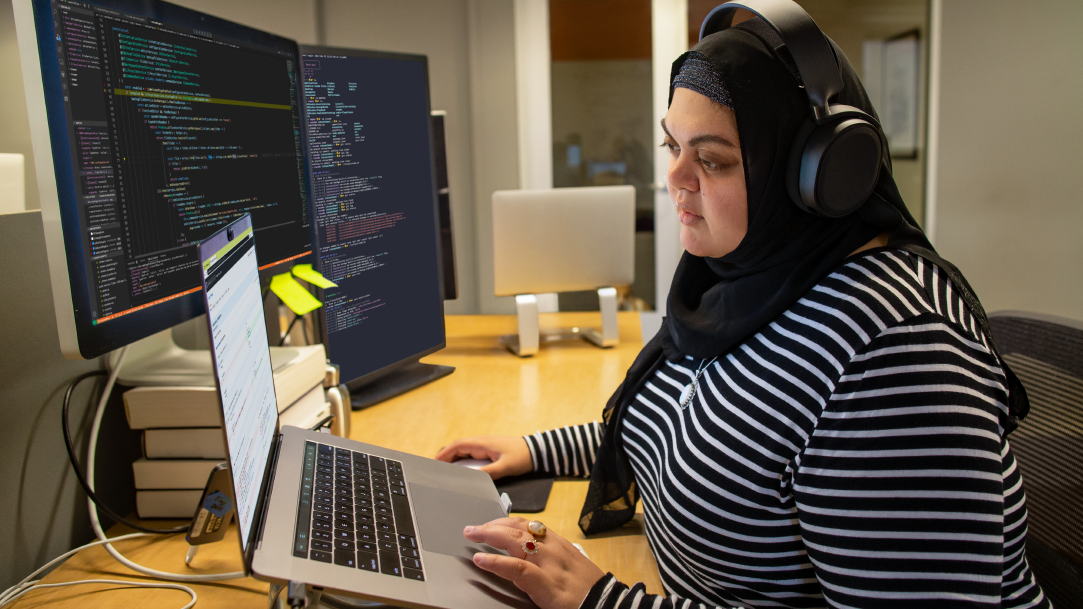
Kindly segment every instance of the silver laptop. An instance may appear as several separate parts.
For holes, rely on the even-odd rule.
[[[530,607],[534,604],[512,584],[476,568],[470,559],[476,551],[495,552],[487,546],[469,543],[461,534],[466,525],[483,523],[505,515],[494,485],[486,473],[325,434],[288,426],[279,428],[251,218],[246,214],[201,243],[198,248],[233,488],[239,535],[246,573],[273,583],[301,582],[350,596],[408,607]]]

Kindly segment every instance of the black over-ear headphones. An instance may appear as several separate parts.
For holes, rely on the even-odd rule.
[[[708,15],[701,26],[700,39],[730,27],[736,10],[743,8],[757,14],[778,33],[793,59],[811,106],[811,117],[799,131],[792,145],[787,170],[787,188],[791,199],[803,210],[827,217],[842,217],[857,210],[872,192],[888,153],[886,140],[876,119],[858,108],[832,104],[828,101],[843,89],[844,85],[835,55],[827,39],[809,15],[792,0],[745,0],[741,2],[728,2],[717,7]]]

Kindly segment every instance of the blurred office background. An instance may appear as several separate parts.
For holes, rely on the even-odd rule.
[[[659,188],[666,160],[657,148],[670,62],[695,39],[701,19],[716,3],[710,0],[280,0],[182,0],[178,3],[309,43],[428,54],[433,108],[447,110],[448,157],[460,299],[447,303],[447,313],[513,313],[512,299],[494,297],[490,200],[493,190],[629,183],[637,188],[636,283],[625,292],[628,306],[652,309],[659,305],[680,252],[675,218]],[[869,87],[874,99],[891,107],[889,122],[903,127],[892,146],[896,178],[904,197],[941,252],[964,271],[989,310],[1022,309],[1083,319],[1083,210],[1074,180],[1083,134],[1083,80],[1077,77],[1083,54],[1083,4],[1069,0],[1038,0],[1023,7],[1005,0],[800,0],[803,5],[867,78],[882,79]],[[0,0],[0,153],[24,154],[26,208],[40,207],[10,0]],[[589,300],[563,294],[562,309],[590,307]]]

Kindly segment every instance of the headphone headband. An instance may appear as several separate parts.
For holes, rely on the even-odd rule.
[[[717,7],[707,16],[700,29],[700,39],[730,27],[737,9],[744,8],[758,15],[777,32],[789,50],[799,73],[812,109],[812,114],[817,123],[822,123],[831,114],[829,99],[841,91],[844,87],[834,54],[826,38],[810,16],[792,0],[745,0],[741,2],[728,2]]]

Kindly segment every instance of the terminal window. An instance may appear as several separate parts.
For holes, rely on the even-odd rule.
[[[302,81],[308,139],[317,253],[322,273],[339,286],[323,291],[328,350],[331,360],[339,365],[344,379],[351,380],[441,344],[444,338],[435,195],[426,66],[423,60],[381,56],[354,56],[305,53],[302,57]]]

